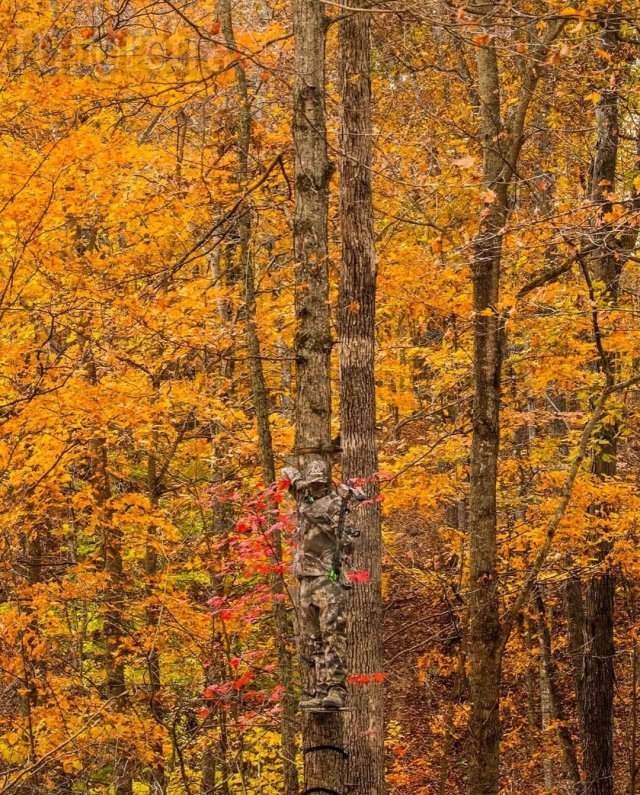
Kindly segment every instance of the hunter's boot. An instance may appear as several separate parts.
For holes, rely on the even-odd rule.
[[[327,690],[321,690],[317,690],[313,696],[308,694],[299,702],[300,710],[318,710],[324,708],[324,701],[328,696]]]
[[[324,698],[322,704],[325,709],[330,710],[339,710],[345,708],[346,700],[346,689],[341,686],[331,686],[327,694]]]

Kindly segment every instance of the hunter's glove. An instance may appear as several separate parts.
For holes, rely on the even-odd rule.
[[[301,480],[302,476],[299,470],[292,466],[288,466],[283,468],[281,472],[281,477],[286,480],[289,481],[291,490],[295,490],[297,482]]]
[[[337,488],[338,495],[342,498],[352,499],[358,502],[366,501],[368,497],[360,487],[353,487],[346,484],[340,484]]]

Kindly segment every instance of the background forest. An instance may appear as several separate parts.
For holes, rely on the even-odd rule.
[[[542,793],[638,793],[638,686],[640,286],[640,10],[633,0],[462,2],[458,0],[217,0],[3,0],[0,14],[0,792],[15,795],[294,795],[313,785],[363,795]],[[300,689],[289,562],[295,508],[277,474],[317,453],[332,463],[335,479],[356,478],[374,498],[357,519],[364,534],[355,565],[350,637],[350,711],[329,726],[296,711]],[[302,753],[321,738],[348,750],[346,759]]]

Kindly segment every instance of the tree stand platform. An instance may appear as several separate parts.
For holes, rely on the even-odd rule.
[[[303,713],[325,714],[329,715],[334,714],[350,711],[349,707],[332,708],[322,707],[313,707],[309,708],[300,708]]]

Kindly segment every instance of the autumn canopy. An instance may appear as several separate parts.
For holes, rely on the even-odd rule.
[[[357,795],[637,794],[640,495],[640,10],[635,0],[503,0],[468,4],[459,0],[150,0],[3,0],[0,11],[0,795],[290,795],[320,791]],[[306,677],[297,642],[295,581],[289,576],[296,516],[281,467],[302,467],[315,456],[368,495],[355,520],[361,535],[349,577],[349,710],[326,718],[302,713],[297,706]]]

